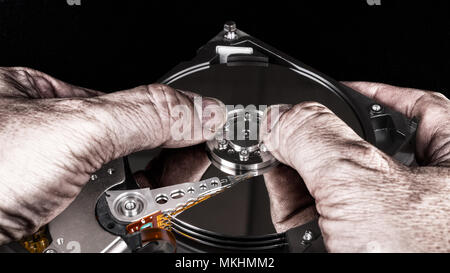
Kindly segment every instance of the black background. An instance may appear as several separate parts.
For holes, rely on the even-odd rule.
[[[367,4],[368,0],[324,1],[154,1],[105,1],[81,0],[81,6],[69,6],[66,0],[40,1],[0,0],[0,66],[26,66],[40,70],[70,83],[107,92],[154,82],[179,62],[193,58],[197,49],[221,30],[224,22],[230,19],[237,21],[238,28],[316,69],[338,80],[356,80],[375,81],[448,93],[449,86],[450,1],[395,1],[381,0],[381,6]]]

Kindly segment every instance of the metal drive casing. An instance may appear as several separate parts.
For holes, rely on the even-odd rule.
[[[220,131],[216,135],[215,139],[207,142],[208,155],[211,161],[217,168],[226,173],[233,175],[248,173],[249,172],[256,175],[262,174],[267,171],[272,167],[279,163],[266,148],[259,138],[259,131],[261,120],[263,116],[263,112],[255,109],[247,109],[241,108],[228,112],[228,118],[226,123]]]

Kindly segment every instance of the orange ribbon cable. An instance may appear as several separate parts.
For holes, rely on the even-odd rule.
[[[172,252],[176,253],[176,241],[175,237],[172,232],[169,231],[164,229],[158,228],[148,228],[141,230],[141,236],[143,244],[145,243],[149,243],[153,242],[162,241],[169,243],[172,248]]]

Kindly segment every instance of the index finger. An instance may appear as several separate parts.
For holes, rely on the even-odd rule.
[[[380,83],[360,82],[344,82],[344,84],[372,99],[403,114],[409,118],[415,117],[419,119],[419,126],[416,141],[417,154],[420,159],[426,159],[427,162],[437,164],[445,160],[449,148],[446,148],[449,142],[448,140],[449,132],[450,101],[444,95],[440,93],[408,88],[402,88]]]
[[[439,100],[448,100],[444,95],[439,93],[410,88],[406,88],[398,87],[386,84],[369,82],[342,82],[343,84],[374,100],[399,112],[405,115],[409,118],[418,117],[422,117],[427,107],[431,106],[429,99],[438,98],[438,100],[432,100],[436,103]]]

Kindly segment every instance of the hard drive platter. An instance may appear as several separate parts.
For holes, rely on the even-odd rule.
[[[216,97],[227,105],[256,105],[295,104],[306,101],[314,101],[324,104],[349,125],[355,132],[387,153],[407,165],[413,164],[414,159],[412,146],[410,142],[414,133],[414,124],[389,109],[383,108],[380,113],[374,112],[374,102],[337,82],[244,33],[236,29],[230,30],[226,25],[225,29],[199,50],[193,60],[180,64],[162,78],[160,82],[181,90],[197,92],[203,96]],[[296,230],[294,235],[288,233],[276,233],[270,214],[270,202],[265,184],[268,176],[259,175],[235,186],[185,211],[173,219],[173,230],[177,237],[178,252],[268,251],[285,252],[296,250],[292,243],[293,238],[305,230]],[[194,147],[137,153],[128,157],[133,171],[144,168],[149,160],[146,173],[153,185],[162,186],[229,175],[217,164],[212,164],[204,143]],[[314,230],[318,230],[316,219],[312,217],[298,226],[311,222]],[[325,251],[321,243],[313,251]],[[318,243],[322,239],[318,236]]]

